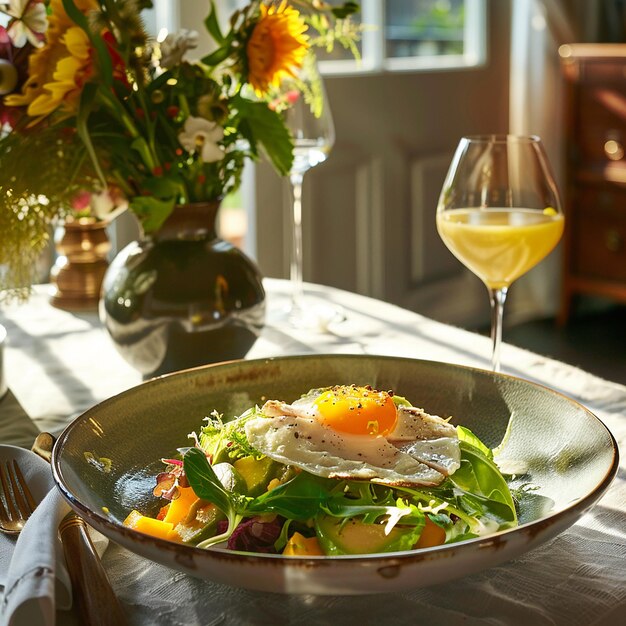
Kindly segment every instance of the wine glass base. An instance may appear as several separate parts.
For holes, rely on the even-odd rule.
[[[284,318],[287,324],[293,328],[321,333],[331,333],[331,327],[346,320],[346,314],[344,309],[339,305],[323,303],[315,303],[305,299],[302,303],[292,303],[284,310]]]

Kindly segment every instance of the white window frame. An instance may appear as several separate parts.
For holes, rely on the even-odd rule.
[[[391,58],[385,58],[385,45],[384,22],[385,17],[384,4],[385,0],[361,0],[361,22],[369,27],[364,30],[362,36],[362,57],[361,61],[349,60],[329,60],[319,62],[320,71],[327,75],[341,75],[372,74],[385,72],[430,71],[476,67],[486,64],[487,48],[486,0],[466,0],[466,17],[464,33],[465,51],[462,55],[440,55]]]

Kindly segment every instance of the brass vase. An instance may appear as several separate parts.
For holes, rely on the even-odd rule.
[[[97,310],[102,282],[109,264],[106,256],[111,248],[106,229],[106,223],[92,218],[66,218],[60,236],[54,241],[58,256],[51,270],[51,282],[53,286],[51,297],[51,304],[58,308],[78,311]]]

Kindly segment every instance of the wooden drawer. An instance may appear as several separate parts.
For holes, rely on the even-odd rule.
[[[571,245],[570,257],[573,274],[588,277],[619,281],[626,281],[626,192],[622,190],[609,191],[594,189],[582,189],[575,200],[572,213],[567,217],[570,221]]]
[[[567,184],[566,229],[564,239],[565,260],[561,293],[561,307],[558,318],[561,325],[567,321],[573,296],[580,294],[609,297],[626,303],[626,44],[566,44],[559,49],[565,84],[565,116]]]
[[[620,162],[626,163],[626,78],[624,84],[618,87],[608,86],[601,87],[582,84],[577,86],[578,94],[578,111],[575,123],[575,130],[578,153],[578,160],[583,166],[586,161],[611,163]]]

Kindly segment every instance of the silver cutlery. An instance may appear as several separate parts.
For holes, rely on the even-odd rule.
[[[16,459],[7,461],[0,462],[0,530],[9,534],[18,534],[23,528],[26,522],[35,509],[36,505]]]
[[[62,521],[59,528],[67,566],[82,624],[89,626],[125,626],[127,620],[122,607],[112,587],[87,531],[87,525],[83,519],[71,511]],[[31,450],[50,463],[55,439],[51,434],[43,432],[38,435]]]

